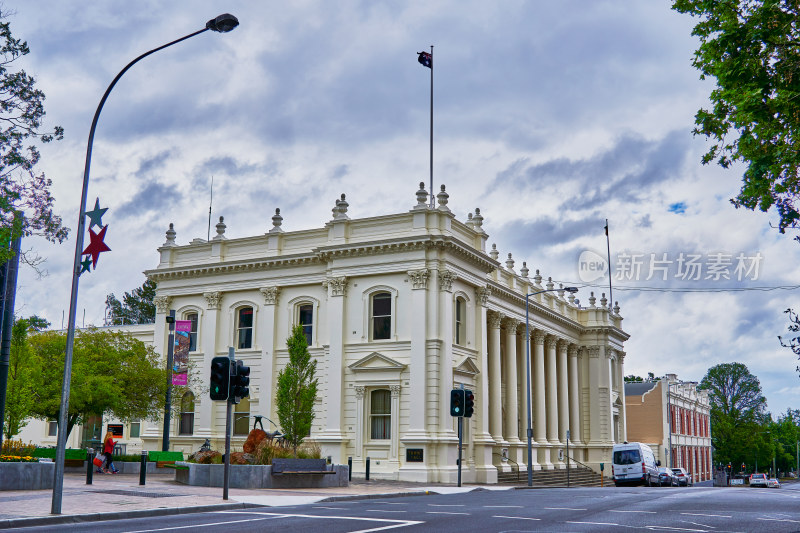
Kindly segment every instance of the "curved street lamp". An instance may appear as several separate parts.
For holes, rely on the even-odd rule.
[[[51,510],[51,514],[61,514],[62,494],[67,424],[76,313],[77,298],[85,229],[86,205],[93,141],[99,115],[111,91],[121,77],[135,64],[142,59],[156,52],[209,30],[221,33],[226,33],[234,29],[239,23],[237,17],[226,13],[208,21],[205,28],[151,50],[139,56],[125,66],[116,76],[106,90],[97,107],[91,126],[88,140],[78,225],[76,233],[76,245],[71,288],[70,306],[67,333],[63,382],[58,424],[57,446],[55,464],[54,484]]]
[[[532,486],[532,428],[531,405],[531,382],[530,359],[529,313],[529,297],[542,293],[562,290],[566,292],[573,293],[579,292],[577,287],[565,287],[557,289],[547,289],[528,294],[527,293],[525,298],[526,306],[526,387],[527,409],[527,445],[528,459],[527,463],[528,487]]]

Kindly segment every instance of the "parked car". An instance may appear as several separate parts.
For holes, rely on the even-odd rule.
[[[684,468],[672,468],[673,473],[678,482],[678,486],[690,486],[692,483],[692,478]]]
[[[678,486],[678,482],[676,478],[671,470],[665,467],[659,467],[659,486]]]
[[[772,478],[767,480],[767,487],[770,488],[780,488],[781,486],[777,478]]]
[[[651,448],[647,445],[639,442],[625,443],[613,445],[612,454],[612,475],[616,486],[636,484],[651,486],[659,483],[659,471],[660,461],[656,460]]]
[[[750,475],[749,481],[750,487],[768,487],[768,478],[766,474],[762,473],[755,473]]]

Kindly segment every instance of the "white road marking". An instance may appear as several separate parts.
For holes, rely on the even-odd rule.
[[[496,515],[491,517],[496,518],[517,519],[524,520],[540,521],[542,519],[538,518],[524,517],[509,516],[505,516]]]
[[[244,523],[249,522],[266,520],[285,517],[286,515],[277,515],[261,518],[245,519],[232,521],[201,524],[195,524],[183,526],[175,526],[164,528],[130,531],[126,533],[145,533],[170,530],[214,526],[226,524]]]
[[[337,507],[319,506],[313,506],[313,508],[320,509],[339,510],[343,510],[345,509],[341,507]]]
[[[796,520],[785,519],[769,518],[757,518],[757,520],[770,521],[791,522],[796,523],[800,523],[800,521]]]
[[[553,510],[564,510],[581,511],[585,511],[588,509],[582,508],[575,508],[555,507],[546,507],[542,509]]]
[[[643,526],[648,529],[661,531],[664,530],[670,530],[685,531],[690,532],[703,533],[707,531],[706,529],[700,530],[696,529],[682,528],[673,526],[669,526],[649,525],[650,526]]]
[[[232,511],[216,511],[217,514],[254,514],[268,516],[278,518],[302,518],[325,519],[334,519],[373,522],[388,523],[389,525],[375,528],[353,531],[349,533],[368,533],[407,526],[423,524],[425,521],[403,520],[399,520],[384,518],[352,517],[348,516],[335,516],[296,514],[280,513],[272,513],[254,510],[234,510]],[[144,532],[128,532],[131,533],[146,533]],[[220,524],[225,524],[221,521]]]
[[[469,515],[469,513],[461,512],[457,512],[437,511],[428,511],[430,512],[426,512],[426,514],[438,514],[457,515]]]
[[[716,517],[728,518],[732,518],[732,516],[730,515],[720,515],[710,514],[696,513],[692,513],[682,512],[681,515],[695,516]]]
[[[381,509],[367,509],[369,510],[365,510],[365,512],[372,512],[391,513],[405,513],[408,511],[402,510]]]
[[[593,522],[573,521],[567,521],[566,523],[580,524],[597,525],[618,526],[620,525],[616,523],[607,523]]]
[[[653,511],[633,510],[610,510],[607,512],[624,513],[643,513],[652,514],[656,514],[658,513]]]
[[[523,508],[523,506],[515,505],[485,505],[484,508]]]
[[[439,507],[465,507],[465,504],[428,504],[428,506]]]
[[[681,522],[683,522],[687,523],[704,527],[714,529],[716,529],[716,527],[714,526],[698,523],[693,522],[686,520],[681,520]]]

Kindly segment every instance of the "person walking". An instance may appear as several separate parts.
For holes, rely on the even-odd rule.
[[[113,453],[116,442],[113,439],[113,434],[109,428],[104,438],[103,445],[104,454],[106,459],[105,464],[105,469],[102,471],[105,473],[110,473],[114,474],[119,473],[113,463]]]

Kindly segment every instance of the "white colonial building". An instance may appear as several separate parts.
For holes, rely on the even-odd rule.
[[[167,337],[165,315],[174,309],[178,320],[193,321],[191,360],[207,382],[212,357],[226,355],[230,345],[251,369],[250,398],[238,405],[234,444],[241,443],[256,414],[277,421],[274,399],[277,374],[287,361],[286,340],[294,323],[304,326],[311,355],[317,360],[320,383],[314,424],[310,436],[334,462],[343,463],[352,456],[354,472],[363,471],[369,456],[373,476],[427,482],[452,482],[456,480],[457,425],[449,413],[450,390],[462,386],[475,392],[475,415],[465,420],[463,477],[466,482],[496,482],[498,471],[526,467],[526,294],[555,289],[530,298],[530,366],[532,374],[533,460],[535,469],[564,468],[563,450],[570,430],[570,456],[594,468],[609,460],[612,443],[626,439],[622,344],[629,337],[621,328],[620,308],[590,296],[586,308],[538,274],[531,276],[524,262],[517,272],[511,254],[501,263],[495,245],[487,253],[483,217],[478,209],[462,222],[450,211],[444,185],[437,197],[438,207],[431,207],[422,183],[415,204],[408,212],[351,220],[344,194],[335,204],[332,219],[321,228],[286,232],[278,209],[266,233],[230,240],[221,216],[215,238],[178,245],[172,224],[159,251],[159,265],[145,274],[157,282],[157,314],[153,339],[157,351],[164,354]],[[223,446],[226,404],[209,400],[207,387],[186,398],[183,412],[173,424],[172,448],[196,451],[207,437],[218,449]],[[147,449],[160,449],[162,423],[142,421],[140,438]]]

